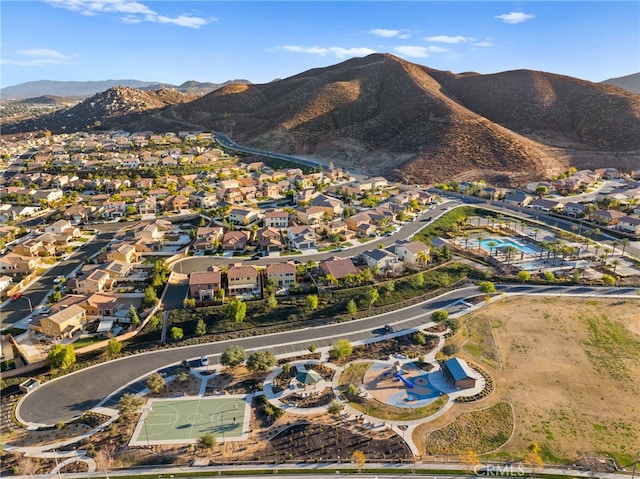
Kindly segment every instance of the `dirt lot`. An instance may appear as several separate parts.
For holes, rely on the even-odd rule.
[[[640,436],[640,324],[640,300],[607,300],[552,298],[512,298],[499,301],[463,319],[473,325],[473,333],[463,349],[462,356],[484,365],[496,380],[496,394],[474,406],[470,404],[455,408],[438,422],[420,429],[421,435],[436,427],[444,426],[463,410],[477,409],[505,399],[513,406],[515,415],[515,433],[500,450],[517,457],[534,441],[542,445],[544,461],[577,461],[582,455],[611,454],[623,466],[631,464]],[[490,322],[494,340],[474,342],[481,329],[477,323]],[[489,354],[488,346],[498,349],[499,361],[495,361],[495,354]],[[488,355],[490,360],[482,361],[483,355]]]

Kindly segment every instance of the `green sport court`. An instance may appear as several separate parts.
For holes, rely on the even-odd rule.
[[[248,438],[250,414],[250,396],[242,396],[189,397],[165,399],[151,399],[144,408],[129,445],[133,446],[196,443],[199,437],[209,433],[214,435],[219,442],[232,441],[243,441]]]

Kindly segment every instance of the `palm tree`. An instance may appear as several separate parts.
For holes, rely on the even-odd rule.
[[[478,251],[480,251],[482,242],[485,238],[481,235],[478,235],[477,239],[478,243]]]
[[[488,245],[490,249],[490,256],[493,256],[493,249],[497,246],[497,242],[496,242],[492,240],[487,243],[487,247]]]
[[[417,253],[417,257],[419,264],[423,265],[430,261],[430,254],[428,250],[422,250]]]
[[[464,242],[464,249],[467,249],[468,243],[469,237],[470,239],[470,235],[467,231],[463,232]]]
[[[624,238],[622,241],[623,246],[622,253],[621,255],[624,256],[626,248],[629,244],[630,242],[629,238]]]
[[[615,254],[615,250],[617,246],[619,246],[620,243],[616,240],[615,239],[612,243],[612,249],[611,254],[613,255]]]
[[[506,261],[509,265],[512,255],[516,253],[519,250],[514,246],[510,246],[512,245],[505,247]]]
[[[616,259],[612,260],[613,270],[614,275],[616,272],[617,267],[620,263],[620,260]]]

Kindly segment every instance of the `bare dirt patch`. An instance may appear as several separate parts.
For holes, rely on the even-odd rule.
[[[496,380],[496,393],[491,400],[507,399],[513,406],[516,419],[515,434],[502,450],[516,455],[522,454],[531,442],[539,442],[546,460],[574,460],[585,453],[607,453],[613,455],[624,466],[632,461],[631,445],[640,440],[640,385],[637,379],[640,375],[640,335],[633,332],[640,302],[636,300],[601,300],[573,298],[510,298],[491,305],[464,319],[472,323],[491,318],[496,345],[504,369],[496,370],[489,361],[484,362]]]

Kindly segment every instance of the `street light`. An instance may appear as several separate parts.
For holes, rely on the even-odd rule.
[[[28,301],[30,312],[33,312],[32,304],[30,298],[29,298],[26,296],[21,296]]]
[[[224,417],[222,413],[220,413],[220,419],[222,431],[222,442],[224,445],[225,441],[225,436],[224,421]]]

